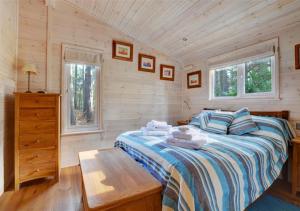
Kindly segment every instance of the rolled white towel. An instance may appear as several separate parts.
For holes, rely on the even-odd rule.
[[[167,122],[153,120],[147,123],[147,127],[152,128],[150,127],[159,128],[164,128],[168,127],[168,126]]]
[[[168,131],[150,130],[146,129],[148,128],[142,127],[141,130],[142,131],[144,136],[165,136],[169,135],[169,132]]]
[[[195,140],[187,141],[182,139],[178,139],[173,137],[170,137],[166,139],[166,143],[175,146],[190,149],[200,149],[203,145],[207,143],[206,139],[204,138]]]
[[[177,131],[173,131],[172,134],[173,137],[178,139],[191,140],[192,140],[192,134],[189,134],[185,132]]]
[[[169,131],[172,127],[173,126],[169,125],[161,127],[157,127],[150,125],[147,124],[146,129],[150,131]]]

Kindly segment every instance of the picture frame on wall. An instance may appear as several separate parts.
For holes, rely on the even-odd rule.
[[[188,89],[192,88],[196,88],[201,87],[201,70],[197,71],[191,72],[187,74],[187,87]]]
[[[160,78],[161,80],[165,80],[174,81],[175,75],[175,67],[170,65],[161,64],[160,67]]]
[[[127,61],[133,61],[133,44],[120,41],[114,40],[112,42],[112,58]]]
[[[139,54],[138,59],[138,70],[141,71],[155,73],[155,57],[150,55],[143,54]]]
[[[295,45],[295,69],[300,69],[300,44],[296,44],[298,45]]]

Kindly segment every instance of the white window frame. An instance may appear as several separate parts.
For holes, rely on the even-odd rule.
[[[95,110],[95,124],[91,125],[71,126],[70,123],[70,98],[71,96],[69,91],[70,77],[70,72],[66,69],[66,65],[71,63],[64,60],[65,50],[67,48],[75,48],[79,50],[88,51],[96,53],[103,54],[103,50],[94,49],[80,46],[76,45],[64,44],[62,46],[62,85],[61,87],[62,89],[61,93],[62,97],[61,107],[62,113],[61,126],[62,136],[71,135],[84,134],[95,133],[99,133],[103,132],[102,105],[102,69],[103,63],[96,65],[98,70],[97,73],[97,79],[98,81],[96,89],[97,92],[96,97],[97,104]],[[84,64],[88,65],[87,63],[77,62],[79,61],[74,61],[74,63],[79,64]]]
[[[265,100],[274,99],[279,99],[279,70],[278,51],[277,51],[272,55],[259,55],[245,59],[244,58],[242,63],[237,61],[236,63],[232,63],[215,68],[211,68],[209,71],[209,100],[224,100],[247,99],[267,99]],[[272,82],[272,91],[270,92],[254,93],[246,93],[245,90],[245,64],[248,60],[249,61],[260,59],[267,58],[271,57]],[[215,94],[214,90],[215,86],[215,75],[216,69],[219,69],[223,67],[230,66],[235,66],[233,65],[237,65],[237,96],[230,96],[226,97],[226,96],[217,97],[213,94]]]

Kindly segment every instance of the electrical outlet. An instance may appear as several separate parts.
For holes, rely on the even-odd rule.
[[[300,130],[300,122],[297,122],[296,125],[296,130]]]

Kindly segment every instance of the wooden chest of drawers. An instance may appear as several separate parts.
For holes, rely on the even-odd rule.
[[[25,93],[15,93],[15,189],[19,190],[20,183],[39,178],[51,176],[58,181],[59,177],[60,143],[60,98],[59,94],[47,94]]]

